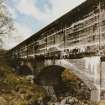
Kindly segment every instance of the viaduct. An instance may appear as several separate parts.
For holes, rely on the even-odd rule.
[[[28,64],[32,70],[34,75],[38,75],[41,71],[44,68],[52,65],[56,65],[70,70],[84,82],[89,89],[91,89],[91,100],[95,101],[99,101],[104,98],[105,100],[105,0],[88,0],[83,3],[66,14],[53,22],[21,43],[15,47],[8,51],[8,55],[11,59],[13,61],[19,64],[19,62],[27,62],[27,66]]]

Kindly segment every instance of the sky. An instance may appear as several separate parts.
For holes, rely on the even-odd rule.
[[[24,40],[31,36],[35,33],[39,31],[41,29],[63,15],[71,10],[86,0],[7,0],[7,7],[10,13],[13,20],[14,25],[15,29],[15,30],[10,33],[9,36],[4,38],[5,41],[4,46],[5,49],[10,49],[12,48]]]

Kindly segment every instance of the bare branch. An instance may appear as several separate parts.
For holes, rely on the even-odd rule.
[[[2,37],[3,36],[7,34],[7,36],[9,32],[14,29],[13,26],[12,20],[10,16],[9,12],[5,4],[6,0],[0,0],[0,42],[1,44],[1,40],[3,44]]]

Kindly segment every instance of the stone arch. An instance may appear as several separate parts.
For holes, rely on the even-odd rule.
[[[61,60],[56,61],[50,60],[52,61],[46,61],[44,65],[45,65],[45,67],[53,65],[57,66],[62,67],[71,71],[79,78],[86,84],[89,89],[94,90],[98,88],[94,85],[93,81],[91,81],[89,77],[85,77],[84,73],[81,73],[81,70],[75,65],[74,65],[71,63],[63,59]]]
[[[42,82],[38,84],[40,84],[44,86],[44,85],[47,86],[53,86],[51,85],[56,86],[57,84],[61,85],[62,83],[63,82],[59,79],[63,79],[61,77],[62,73],[66,70],[64,69],[69,69],[67,68],[66,68],[60,65],[52,64],[54,65],[49,65],[44,67],[41,71],[40,73],[36,78],[36,79],[39,83],[40,80]],[[77,80],[78,81],[79,81],[78,85],[80,83],[85,86],[86,86],[86,88],[90,90],[90,88],[83,82],[85,81],[82,81],[80,77],[77,76],[79,75],[75,75],[74,72],[73,72],[69,70],[68,71],[73,74],[72,78],[74,75]],[[60,89],[62,88],[58,89],[58,90],[62,90]],[[66,91],[64,90],[63,90],[61,91]]]

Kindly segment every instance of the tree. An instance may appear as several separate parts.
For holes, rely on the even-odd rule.
[[[0,47],[2,48],[1,44],[2,46],[3,44],[3,37],[8,36],[9,32],[13,29],[12,19],[7,8],[6,4],[6,0],[0,0]]]

